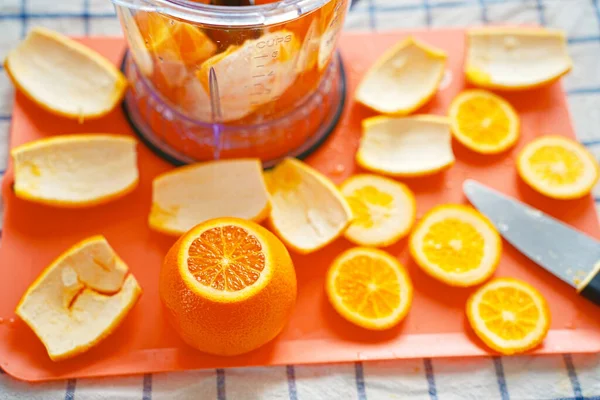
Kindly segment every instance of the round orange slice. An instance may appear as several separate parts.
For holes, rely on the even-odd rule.
[[[159,295],[168,312],[169,320],[185,342],[195,348],[208,353],[220,355],[235,355],[251,351],[267,343],[279,334],[286,324],[294,308],[297,290],[295,270],[288,251],[277,237],[256,223],[238,218],[216,218],[198,225],[186,233],[175,243],[166,256],[159,276]]]
[[[599,167],[595,158],[584,146],[573,140],[560,136],[543,136],[529,143],[521,150],[517,160],[517,170],[522,179],[535,190],[549,197],[559,199],[570,199],[579,198],[589,194],[599,178]]]
[[[490,92],[484,90],[474,89],[464,91],[457,96],[450,105],[449,116],[451,120],[452,132],[456,140],[473,151],[484,154],[494,154],[502,152],[513,146],[517,141],[520,135],[520,122],[518,114],[506,100]]]
[[[352,210],[354,218],[344,235],[348,240],[356,244],[366,246],[387,246],[392,244],[407,235],[414,222],[416,213],[416,204],[413,192],[405,185],[391,179],[369,174],[362,174],[351,177],[342,184],[341,191],[346,198]]]
[[[551,317],[548,305],[541,293],[527,283],[511,278],[497,278],[487,283],[471,295],[467,303],[466,311],[469,322],[478,337],[488,346],[494,350],[506,355],[521,353],[534,348],[541,344],[549,330]]]
[[[429,275],[449,285],[466,287],[476,285],[488,279],[494,272],[499,262],[502,248],[502,244],[500,236],[488,219],[473,208],[462,205],[448,204],[435,207],[428,212],[417,225],[411,234],[409,246],[411,254],[416,263]]]
[[[413,296],[413,287],[408,273],[398,260],[382,250],[372,248],[357,247],[348,250],[338,256],[334,261],[328,271],[326,281],[326,291],[330,302],[336,311],[346,320],[361,327],[372,330],[386,330],[396,325],[408,314]]]

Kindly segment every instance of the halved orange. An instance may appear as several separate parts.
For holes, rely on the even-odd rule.
[[[361,327],[372,330],[384,330],[392,327],[399,323],[408,313],[413,298],[413,287],[408,273],[398,260],[382,250],[363,247],[356,247],[348,250],[339,255],[334,261],[328,271],[326,283],[326,291],[330,302],[334,308],[343,318]]]
[[[589,194],[600,175],[600,171],[598,163],[592,154],[580,143],[562,136],[552,135],[538,138],[527,144],[521,151],[517,160],[517,171],[522,179],[535,190],[549,197],[559,199],[570,199],[579,198]]]
[[[166,256],[159,276],[159,295],[168,312],[169,320],[185,342],[195,348],[208,353],[220,355],[235,355],[253,350],[267,343],[280,333],[286,324],[295,305],[297,289],[295,270],[288,251],[277,237],[256,223],[238,218],[216,218],[198,225],[186,233],[175,243]]]
[[[513,146],[517,141],[520,135],[520,120],[518,114],[511,104],[499,96],[487,91],[478,89],[462,91],[451,103],[449,113],[454,137],[462,144],[473,151],[484,154],[494,154],[502,152]]]
[[[479,338],[491,348],[503,354],[510,355],[527,351],[536,347],[543,341],[549,330],[551,317],[549,307],[543,295],[527,283],[511,278],[497,278],[478,289],[468,300],[466,310],[469,323]]]

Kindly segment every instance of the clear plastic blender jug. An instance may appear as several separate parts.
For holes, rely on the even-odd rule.
[[[125,101],[125,110],[130,121],[144,141],[160,154],[177,165],[211,159],[241,157],[259,157],[268,167],[284,156],[303,156],[324,139],[335,124],[343,106],[345,87],[341,64],[335,54],[336,44],[350,0],[285,0],[254,6],[217,6],[186,0],[113,0],[128,43],[128,52],[123,64],[124,71],[132,84]]]

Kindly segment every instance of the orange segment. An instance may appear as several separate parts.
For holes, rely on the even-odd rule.
[[[326,287],[327,294],[332,305],[340,315],[349,321],[366,329],[381,330],[387,329],[399,323],[406,315],[410,307],[413,292],[411,280],[404,268],[395,258],[380,250],[369,248],[358,247],[346,251],[336,258],[328,271]]]
[[[449,114],[451,120],[453,135],[463,145],[476,152],[484,154],[493,154],[502,152],[515,144],[519,137],[520,123],[518,115],[512,106],[506,101],[493,93],[482,90],[466,90],[457,96],[451,104]]]
[[[237,291],[256,283],[265,267],[265,256],[262,251],[262,246],[257,238],[241,227],[231,226],[224,226],[210,229],[204,232],[196,239],[192,243],[188,251],[188,269],[198,282],[218,290],[231,291]]]
[[[172,247],[164,260],[159,279],[159,295],[168,312],[170,322],[186,343],[199,350],[216,355],[235,355],[245,353],[260,347],[278,335],[287,323],[295,305],[297,290],[295,270],[288,251],[280,240],[270,232],[254,222],[237,218],[218,218],[201,223],[182,236]]]
[[[471,296],[467,304],[467,315],[470,323],[475,332],[488,346],[497,351],[507,355],[524,352],[537,346],[542,342],[548,331],[550,323],[550,312],[545,299],[537,290],[526,283],[512,278],[500,278],[492,281],[482,287]]]

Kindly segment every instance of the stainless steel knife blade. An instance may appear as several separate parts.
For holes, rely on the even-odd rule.
[[[591,274],[600,259],[600,242],[585,234],[546,214],[517,200],[485,186],[473,180],[466,180],[463,185],[463,192],[475,208],[487,216],[507,241],[530,259],[570,285],[579,288],[581,281]]]

